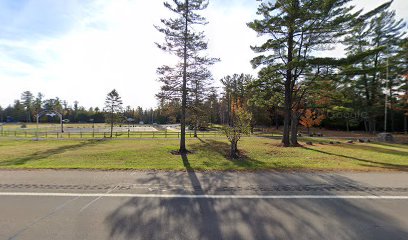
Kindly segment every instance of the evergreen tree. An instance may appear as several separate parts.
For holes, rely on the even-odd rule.
[[[247,92],[247,87],[253,79],[251,75],[241,73],[243,74],[235,74],[226,76],[220,80],[223,86],[224,93],[224,99],[226,103],[226,111],[227,121],[230,126],[233,126],[233,120],[234,118],[232,110],[234,104],[239,104],[239,107],[243,107],[247,108],[247,99],[248,101]]]
[[[116,120],[118,119],[119,115],[122,111],[122,107],[123,103],[118,93],[114,88],[111,92],[109,92],[105,100],[105,106],[104,110],[107,114],[107,118],[106,119],[110,124],[110,138],[112,138],[113,134],[113,127]]]
[[[43,100],[44,96],[43,94],[39,92],[37,95],[37,96],[34,101],[33,106],[35,115],[38,115],[42,110]]]
[[[197,69],[189,84],[188,88],[190,93],[188,97],[187,105],[190,113],[191,125],[194,131],[194,137],[198,137],[197,132],[200,128],[206,126],[208,115],[205,109],[205,102],[209,95],[212,82],[212,76],[210,72],[207,68]]]
[[[9,115],[13,116],[13,120],[17,122],[22,122],[26,120],[26,112],[23,105],[20,100],[15,100],[14,104],[11,110],[11,114]]]
[[[371,133],[376,132],[376,123],[378,116],[383,116],[384,102],[384,94],[385,90],[391,97],[391,103],[394,102],[393,97],[394,93],[396,72],[394,67],[389,68],[389,64],[395,55],[397,47],[402,37],[405,33],[402,30],[405,26],[402,19],[397,21],[395,18],[395,12],[387,9],[393,4],[391,0],[370,12],[364,15],[364,21],[357,23],[350,35],[345,40],[347,55],[359,54],[365,51],[372,50],[377,50],[370,56],[345,68],[345,72],[349,75],[354,76],[351,80],[356,81],[356,88],[363,100],[364,107],[367,114],[367,130]],[[384,82],[388,76],[388,82]],[[384,88],[388,85],[387,89]]]
[[[248,87],[249,100],[249,104],[254,107],[257,107],[264,111],[268,113],[268,116],[270,120],[270,125],[274,124],[276,129],[279,129],[279,119],[280,113],[283,109],[284,93],[281,76],[279,74],[269,75],[264,75],[260,74],[261,78],[255,80],[250,83]]]
[[[357,17],[360,12],[352,14],[353,6],[346,6],[351,0],[324,0],[320,1],[310,0],[278,0],[273,2],[260,3],[257,14],[263,18],[261,19],[252,21],[247,25],[260,35],[268,36],[268,40],[260,46],[252,47],[255,52],[262,54],[251,61],[254,67],[263,67],[259,74],[271,74],[271,72],[279,74],[284,80],[283,84],[284,90],[284,126],[282,142],[284,146],[297,145],[297,132],[291,132],[291,124],[293,130],[297,131],[298,120],[292,119],[293,111],[294,97],[298,83],[304,80],[305,74],[307,72],[319,75],[319,67],[312,73],[310,68],[314,66],[325,65],[331,63],[336,64],[340,63],[336,59],[318,58],[314,55],[318,50],[326,50],[339,40],[349,27],[353,19]],[[298,97],[303,96],[300,93]],[[291,142],[291,137],[294,137]]]
[[[207,100],[205,104],[205,108],[206,110],[209,114],[209,119],[208,119],[210,124],[218,123],[219,124],[221,123],[220,118],[220,105],[219,98],[217,90],[217,88],[213,87],[212,86],[209,90],[209,94]]]
[[[401,111],[403,115],[403,130],[405,134],[408,134],[408,39],[407,37],[402,40],[398,54],[396,56],[396,61],[395,61],[397,68],[396,73],[397,71],[397,76],[396,76],[399,81],[397,84],[398,87],[396,91],[397,93],[397,109]]]
[[[27,118],[26,117],[26,122],[31,122],[32,120],[32,110],[34,97],[32,93],[30,91],[26,91],[22,93],[21,98],[22,103],[24,106],[26,110],[26,114]]]
[[[180,58],[178,62],[175,66],[163,66],[158,68],[159,79],[163,84],[160,93],[156,96],[162,101],[181,100],[181,116],[180,120],[181,126],[181,135],[179,152],[183,154],[187,152],[185,135],[187,103],[190,88],[188,88],[189,82],[194,81],[197,76],[206,67],[215,63],[217,59],[202,56],[201,52],[207,49],[208,45],[203,31],[195,31],[195,28],[207,24],[206,19],[197,13],[207,8],[209,0],[173,0],[171,3],[165,1],[164,6],[176,15],[176,18],[164,19],[161,20],[162,26],[155,26],[157,30],[165,35],[165,42],[162,44],[155,43],[159,48]]]
[[[79,102],[75,100],[74,102],[73,111],[73,121],[76,122],[78,117],[79,103]]]

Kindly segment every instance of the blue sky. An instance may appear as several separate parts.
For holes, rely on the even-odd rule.
[[[0,105],[4,107],[20,96],[22,91],[42,92],[49,98],[58,96],[71,103],[77,99],[83,107],[102,106],[107,92],[115,87],[122,96],[125,105],[151,107],[156,105],[155,95],[160,86],[156,79],[156,67],[172,61],[172,57],[163,53],[155,47],[154,42],[159,42],[164,38],[154,29],[153,24],[159,24],[160,18],[168,16],[168,12],[159,0],[146,1],[135,0],[0,0]],[[258,2],[254,0],[213,0],[204,14],[211,23],[205,28],[209,41],[209,55],[221,58],[222,61],[212,68],[216,82],[224,75],[242,72],[256,74],[248,62],[254,55],[248,47],[258,41],[256,34],[247,28],[245,24],[255,18]],[[396,9],[398,17],[408,19],[408,0],[395,0],[392,8]],[[358,7],[373,8],[384,1],[359,0],[354,2]]]

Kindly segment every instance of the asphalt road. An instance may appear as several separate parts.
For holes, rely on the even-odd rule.
[[[189,168],[189,172],[87,171],[55,171],[51,170],[19,171],[0,171],[0,239],[386,239],[408,239],[408,173],[285,173],[267,172],[247,173],[225,172],[198,173]]]

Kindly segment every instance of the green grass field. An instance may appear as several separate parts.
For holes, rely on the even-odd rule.
[[[14,169],[47,168],[58,169],[62,168],[75,169],[143,169],[172,170],[183,170],[190,167],[196,170],[262,170],[266,169],[283,170],[339,170],[376,171],[391,170],[408,171],[408,145],[369,143],[358,143],[350,144],[344,143],[332,145],[326,143],[322,144],[317,143],[313,146],[307,146],[296,148],[283,148],[279,146],[280,140],[256,137],[249,137],[244,139],[238,144],[244,156],[241,160],[231,160],[227,157],[229,148],[227,141],[221,139],[188,139],[188,147],[196,153],[188,155],[188,163],[179,156],[170,154],[170,150],[176,150],[178,145],[178,139],[124,140],[107,140],[103,141],[91,140],[39,140],[41,141],[0,139],[0,169]]]

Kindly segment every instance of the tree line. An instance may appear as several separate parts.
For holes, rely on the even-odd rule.
[[[61,113],[64,119],[72,123],[90,123],[88,122],[102,123],[109,122],[109,111],[103,108],[95,107],[86,108],[80,105],[78,101],[71,103],[58,97],[52,98],[45,98],[43,94],[39,92],[36,96],[31,91],[26,91],[21,94],[21,98],[14,101],[14,103],[4,108],[0,107],[0,122],[24,122],[28,123],[32,122],[36,122],[36,115],[42,111],[51,110]],[[132,118],[133,122],[140,123],[138,122],[150,123],[157,122],[164,123],[165,117],[160,115],[158,109],[149,108],[145,110],[141,106],[134,108],[127,106],[122,109],[121,117],[118,121],[118,123],[126,122],[126,119]],[[40,118],[40,122],[57,122],[60,120],[45,115]]]

